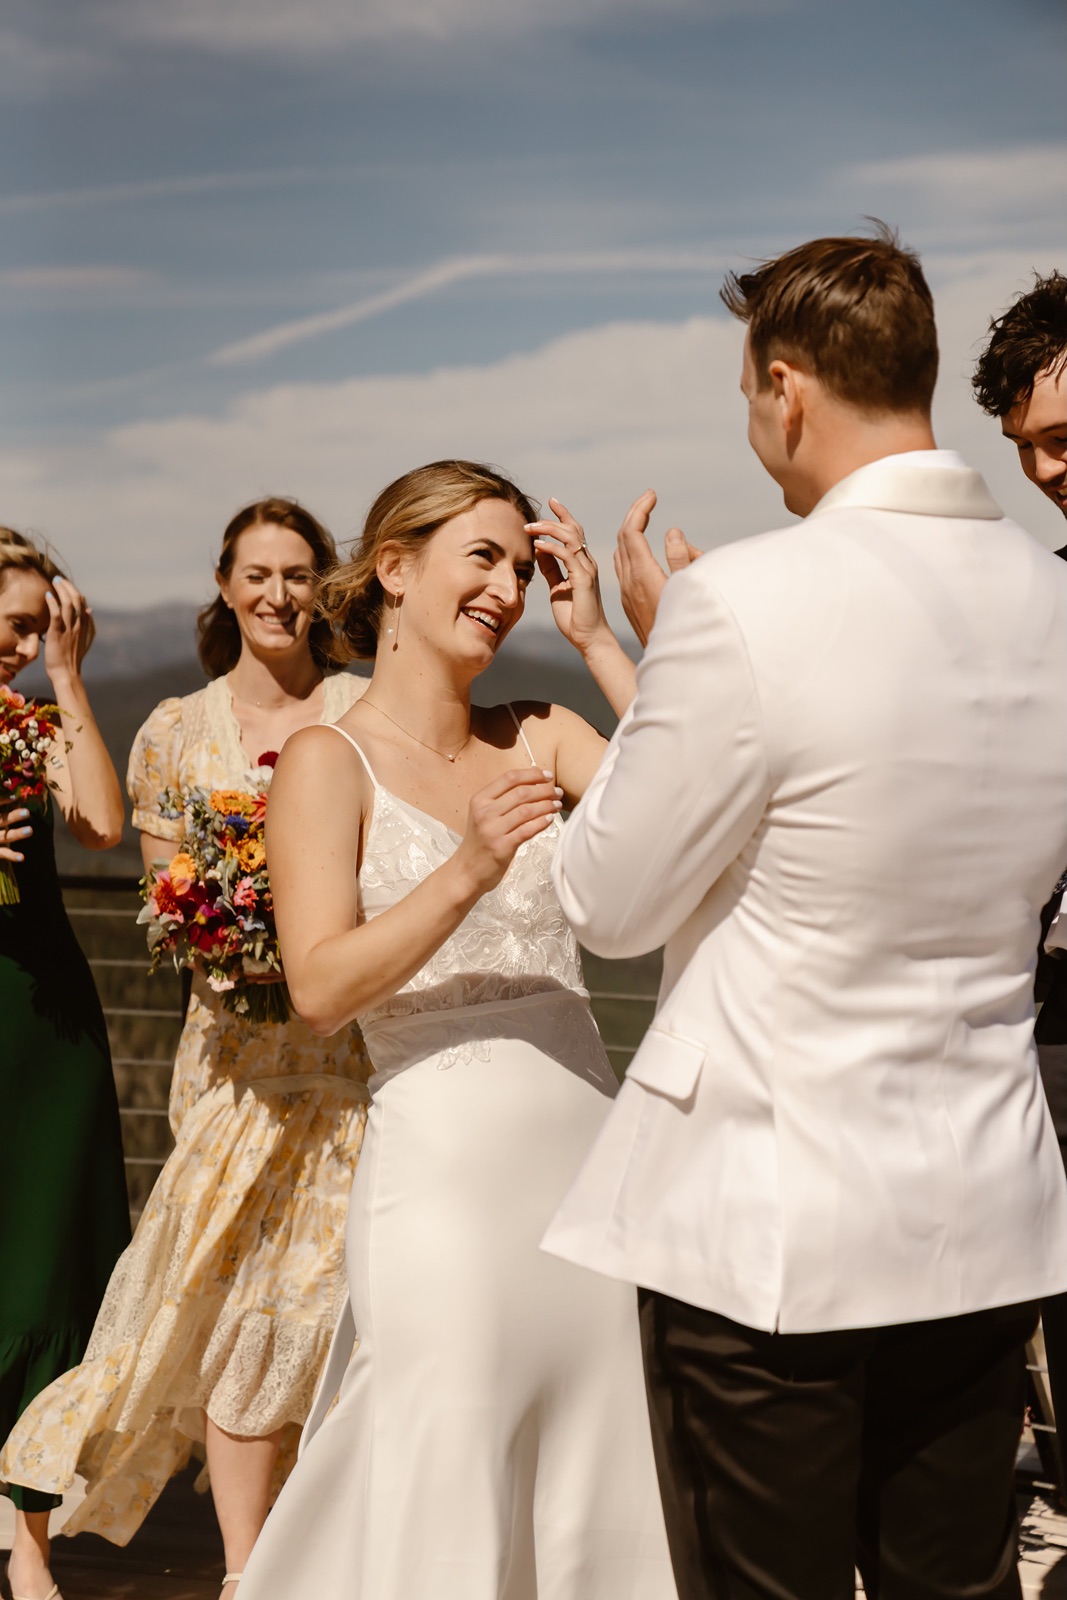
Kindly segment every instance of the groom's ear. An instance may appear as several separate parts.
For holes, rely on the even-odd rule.
[[[809,385],[813,376],[803,368],[777,357],[768,364],[768,376],[774,399],[774,409],[787,442],[798,438],[802,428]]]

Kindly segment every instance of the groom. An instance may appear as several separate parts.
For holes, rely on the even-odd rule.
[[[727,283],[724,301],[747,325],[742,379],[752,447],[801,523],[716,550],[670,578],[639,673],[637,696],[559,847],[555,875],[563,907],[584,944],[610,958],[667,948],[658,1011],[602,1132],[545,1238],[546,1249],[641,1286],[645,1370],[680,1600],[852,1600],[854,1561],[880,1600],[1017,1597],[1013,1465],[1023,1410],[1023,1351],[1041,1297],[1067,1287],[1067,1187],[1036,1071],[1031,973],[1040,909],[1067,856],[1067,568],[1005,518],[977,473],[934,441],[929,417],[938,359],[932,302],[918,260],[883,229],[875,237],[816,240]],[[643,536],[631,525],[621,549],[630,610],[651,613],[655,598]]]

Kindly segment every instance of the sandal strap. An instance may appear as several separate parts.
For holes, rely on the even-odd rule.
[[[44,1600],[56,1600],[60,1593],[58,1585],[55,1583]],[[26,1597],[16,1596],[12,1591],[12,1600],[26,1600]]]
[[[229,1583],[236,1582],[243,1578],[243,1572],[233,1572],[225,1574],[222,1581],[224,1586]],[[51,1595],[48,1599],[51,1600]]]

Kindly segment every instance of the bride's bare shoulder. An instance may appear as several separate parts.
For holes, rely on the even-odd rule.
[[[533,752],[536,761],[556,767],[563,749],[577,743],[583,747],[590,740],[599,745],[604,737],[576,712],[561,704],[542,701],[524,700],[509,703],[520,724],[523,737]],[[507,707],[503,707],[504,715],[508,714]]]
[[[579,726],[588,726],[584,718],[568,707],[559,703],[529,700],[521,700],[509,703],[526,733],[539,726],[549,730],[561,732]]]
[[[339,792],[351,795],[354,791],[361,797],[372,793],[372,785],[362,753],[356,748],[351,736],[337,724],[318,724],[297,731],[286,740],[277,764],[274,783],[281,779],[283,784],[297,782],[332,799]]]

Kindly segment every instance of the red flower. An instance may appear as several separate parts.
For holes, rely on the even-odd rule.
[[[274,768],[278,759],[279,752],[275,751],[267,751],[259,756],[257,765]]]

